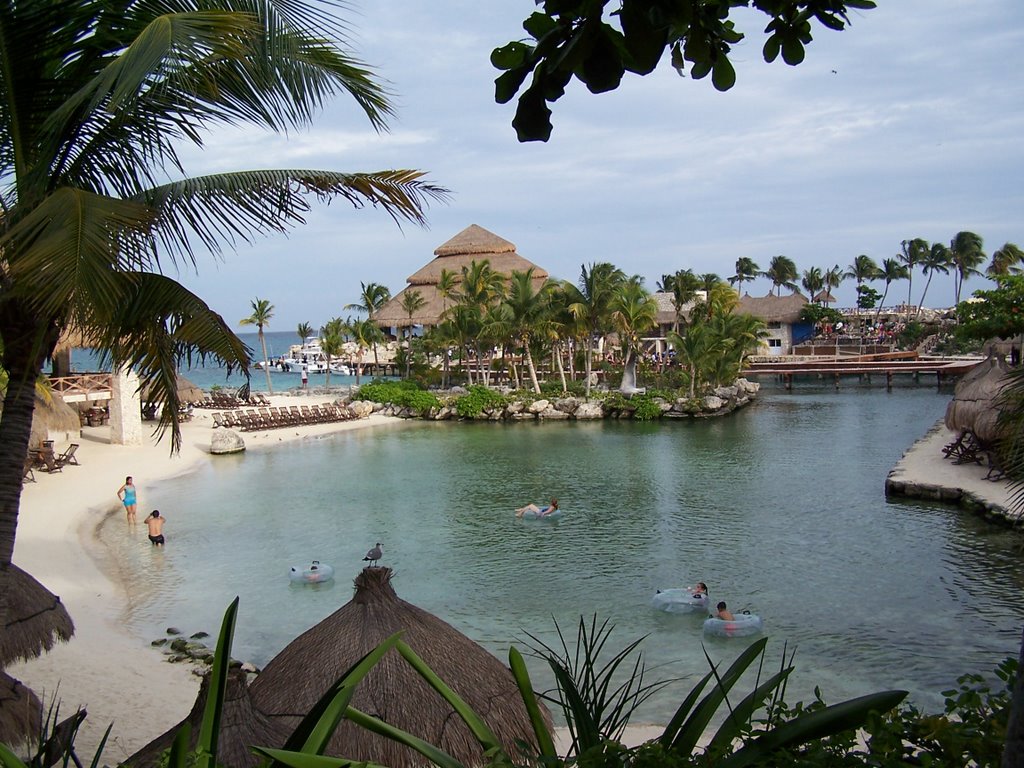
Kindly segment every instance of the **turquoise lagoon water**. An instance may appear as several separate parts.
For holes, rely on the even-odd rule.
[[[125,626],[147,640],[162,636],[167,626],[215,632],[229,600],[241,596],[234,655],[263,664],[293,638],[349,600],[364,552],[380,540],[399,596],[438,615],[504,659],[511,643],[524,647],[527,633],[555,642],[553,619],[572,634],[581,615],[615,623],[616,648],[641,635],[650,679],[694,677],[706,671],[699,617],[664,614],[648,606],[655,589],[707,581],[712,598],[762,615],[775,660],[785,644],[798,650],[789,699],[808,698],[819,683],[828,702],[892,686],[907,688],[918,703],[935,708],[960,673],[988,671],[1017,650],[1024,616],[1022,555],[1012,535],[951,508],[919,503],[887,503],[883,478],[903,453],[941,417],[948,397],[923,386],[892,391],[852,387],[841,392],[806,386],[791,393],[766,388],[757,404],[730,417],[699,423],[407,424],[349,433],[213,461],[193,474],[151,486],[137,476],[143,511],[159,507],[167,518],[167,547],[151,548],[142,525],[131,532],[116,513],[98,531],[129,586]],[[332,584],[300,587],[289,582],[288,567],[315,559],[335,566]],[[513,507],[557,494],[565,514],[559,521],[517,521]],[[691,684],[681,681],[644,706],[643,720],[663,722]],[[744,641],[710,639],[704,645],[715,659],[732,659]]]

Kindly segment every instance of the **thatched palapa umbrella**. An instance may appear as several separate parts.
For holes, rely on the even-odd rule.
[[[19,681],[11,677],[4,672],[0,672],[0,742],[10,745],[19,745],[25,742],[27,738],[39,734],[42,705],[37,696]]]
[[[247,685],[247,673],[239,667],[233,667],[228,672],[224,704],[221,716],[217,758],[218,765],[228,768],[252,768],[261,762],[260,758],[250,750],[250,746],[282,747],[290,734],[288,726],[265,716],[253,706]],[[187,723],[191,726],[189,752],[195,749],[201,726],[210,686],[210,675],[205,675],[195,703],[187,718],[136,752],[126,763],[134,768],[148,768],[157,764],[183,724]]]
[[[1007,377],[1009,369],[1003,356],[990,353],[987,359],[961,378],[954,390],[954,397],[947,406],[945,417],[945,425],[952,431],[959,433],[970,430],[983,442],[992,442],[1000,436],[997,421],[999,414],[996,402],[1003,388],[1010,381]]]
[[[402,639],[487,722],[510,755],[518,755],[516,741],[535,742],[527,713],[510,671],[496,657],[437,617],[399,598],[391,585],[391,570],[383,567],[367,567],[355,579],[356,593],[350,602],[293,641],[264,668],[251,687],[253,701],[261,711],[294,727],[336,680],[367,653],[397,631],[403,631]],[[467,727],[448,705],[393,648],[368,674],[356,691],[351,706],[419,736],[468,765],[485,763],[483,753]],[[428,761],[413,751],[344,720],[326,749],[328,754],[400,768],[429,765]]]
[[[49,650],[59,641],[67,642],[74,633],[74,624],[62,602],[33,577],[12,563],[7,576],[7,613],[3,631],[0,635],[0,669],[18,660],[29,660]]]
[[[205,397],[204,391],[188,379],[180,374],[176,374],[176,387],[178,398],[181,403],[198,403],[203,401]],[[150,388],[144,386],[142,394],[142,400],[147,402],[158,400]]]

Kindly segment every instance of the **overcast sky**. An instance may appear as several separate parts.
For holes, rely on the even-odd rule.
[[[376,134],[351,100],[340,97],[307,132],[283,136],[251,131],[225,131],[210,137],[203,153],[185,153],[190,174],[268,167],[366,171],[414,167],[453,192],[452,201],[428,209],[429,228],[397,227],[386,214],[337,202],[316,208],[302,229],[227,253],[224,260],[200,259],[198,273],[181,273],[180,278],[236,327],[254,297],[267,298],[276,308],[270,330],[292,330],[301,321],[318,327],[358,298],[360,281],[384,283],[396,294],[410,275],[433,257],[433,249],[473,223],[514,243],[522,256],[546,268],[552,276],[576,281],[582,264],[608,260],[654,287],[663,274],[686,268],[730,277],[737,257],[752,257],[763,269],[779,253],[793,259],[799,268],[847,266],[861,253],[880,261],[897,253],[902,240],[915,237],[947,243],[961,229],[981,234],[988,254],[1008,242],[1024,243],[1024,74],[1024,2],[1014,0],[879,0],[879,9],[854,14],[852,28],[838,34],[817,26],[806,60],[798,67],[762,61],[764,16],[737,17],[747,40],[734,48],[737,85],[721,94],[706,80],[681,79],[666,62],[645,79],[627,75],[617,92],[592,96],[576,80],[553,109],[554,132],[547,143],[518,144],[511,124],[515,104],[495,104],[490,50],[525,35],[520,25],[534,8],[533,0],[355,0],[349,17],[354,53],[374,68],[394,93],[398,113],[389,133]],[[936,275],[925,304],[946,307],[953,302],[952,277]],[[838,290],[839,306],[854,305],[853,280]],[[906,281],[894,285],[886,304],[906,300]],[[766,295],[770,284],[763,278],[748,289],[753,295]],[[915,275],[913,300],[918,302],[925,280]],[[988,280],[975,279],[967,290],[992,286]]]

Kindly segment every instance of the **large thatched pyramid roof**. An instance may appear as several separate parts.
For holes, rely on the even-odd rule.
[[[32,576],[12,563],[6,578],[7,599],[8,603],[6,619],[0,635],[0,669],[18,660],[29,660],[52,648],[59,641],[68,641],[74,633],[74,623],[61,601]]]
[[[381,327],[406,327],[410,325],[437,325],[446,307],[452,301],[445,299],[436,287],[444,270],[451,271],[461,282],[461,271],[473,262],[488,261],[494,271],[507,276],[514,271],[525,272],[532,267],[534,280],[538,288],[549,276],[547,271],[519,255],[514,244],[475,224],[474,223],[434,250],[435,258],[407,278],[408,285],[375,313],[372,319]],[[403,295],[411,291],[418,291],[424,301],[423,307],[413,315],[412,321],[402,306]]]
[[[990,354],[988,358],[962,377],[955,387],[953,398],[947,406],[945,417],[946,427],[955,432],[972,431],[980,440],[988,442],[996,439],[999,435],[997,422],[999,413],[996,402],[1003,388],[1009,381],[1008,375],[1009,369],[1003,357]]]
[[[282,722],[266,717],[253,706],[249,693],[246,672],[239,667],[232,667],[228,673],[227,682],[218,738],[217,764],[226,768],[253,768],[263,761],[250,750],[251,746],[281,748],[290,734],[290,729]],[[210,676],[205,674],[194,707],[185,719],[135,753],[126,763],[134,768],[148,768],[159,763],[162,755],[170,746],[181,726],[187,723],[191,726],[189,746],[190,751],[196,747],[210,686]]]
[[[11,746],[18,746],[38,736],[40,727],[42,705],[37,696],[19,681],[11,677],[4,672],[0,672],[0,741]]]
[[[439,618],[399,598],[391,584],[391,569],[369,566],[355,578],[356,591],[352,600],[292,642],[266,666],[250,687],[253,701],[262,712],[293,726],[350,667],[392,634],[401,631],[403,640],[488,723],[510,754],[517,754],[516,741],[535,742],[523,702],[509,670],[497,658]],[[388,652],[359,685],[351,706],[410,732],[440,748],[467,765],[485,763],[480,747],[467,727],[446,703],[394,649]],[[343,720],[328,748],[328,754],[400,768],[428,765],[426,760],[411,750]]]

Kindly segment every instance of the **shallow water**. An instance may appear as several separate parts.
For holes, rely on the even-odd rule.
[[[116,514],[98,531],[130,585],[126,626],[149,641],[171,626],[215,633],[227,602],[241,595],[234,656],[264,663],[293,638],[347,601],[364,552],[379,540],[400,597],[429,610],[504,658],[511,642],[523,647],[527,632],[555,643],[553,618],[572,635],[580,616],[607,618],[617,626],[611,645],[617,649],[641,634],[650,679],[701,675],[706,670],[699,617],[661,613],[648,605],[654,590],[705,580],[713,598],[762,615],[775,660],[785,643],[798,648],[790,699],[807,698],[818,683],[829,702],[883,688],[906,687],[920,704],[936,709],[959,673],[988,671],[1018,648],[1023,613],[1024,561],[1012,535],[950,508],[917,503],[886,503],[882,484],[889,469],[941,416],[949,397],[922,386],[886,392],[878,387],[824,388],[765,391],[756,405],[730,417],[697,423],[410,424],[348,433],[212,461],[195,473],[150,487],[137,477],[144,509],[159,508],[167,518],[167,547],[156,551],[146,542],[144,525],[131,532]],[[565,515],[558,521],[516,520],[512,508],[556,493]],[[335,567],[335,582],[312,586],[289,583],[288,568],[314,559]],[[681,682],[644,706],[643,720],[665,720],[690,684]],[[711,638],[704,644],[715,659],[731,659],[745,643]]]

